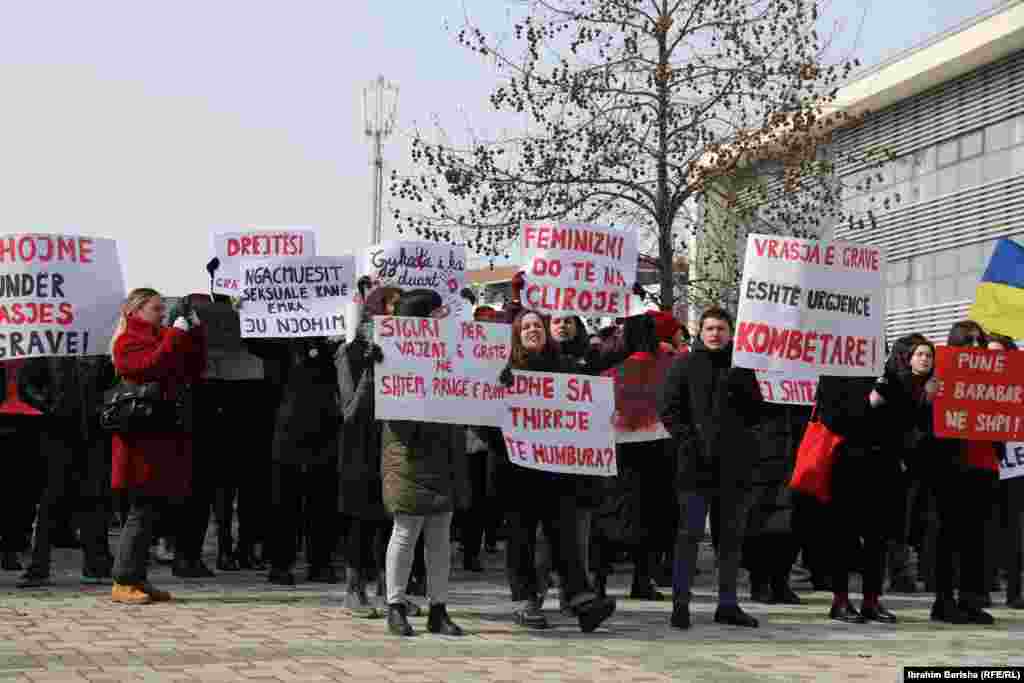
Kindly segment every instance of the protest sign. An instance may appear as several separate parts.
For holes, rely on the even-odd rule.
[[[795,405],[814,406],[818,379],[816,375],[810,374],[804,374],[800,375],[773,371],[757,370],[755,373],[761,390],[762,398],[765,402],[787,405]]]
[[[885,360],[884,328],[885,322],[884,278],[886,263],[884,251],[877,247],[830,241],[819,241],[753,234],[748,237],[734,343],[734,362],[739,367],[799,374],[843,376],[879,376],[882,372]]]
[[[564,223],[524,223],[520,231],[527,283],[523,293],[526,307],[556,315],[605,316],[628,316],[627,299],[636,279],[638,248],[636,231],[589,225]]]
[[[306,259],[267,259],[242,262],[240,323],[242,338],[287,338],[343,335],[346,328],[344,311],[351,300],[354,286],[354,256],[316,257]]]
[[[443,319],[396,317],[375,317],[374,322],[374,340],[382,349],[384,359],[375,369],[375,412],[378,419],[421,421],[480,426],[499,426],[506,391],[497,379],[509,360],[511,325],[462,321],[451,318]]]
[[[307,259],[316,255],[314,231],[307,228],[282,228],[278,229],[257,229],[240,232],[222,232],[212,234],[213,251],[220,263],[214,274],[213,285],[213,292],[230,296],[238,297],[243,286],[241,266],[244,261],[250,261],[257,258],[281,259]]]
[[[1024,443],[1018,442],[1005,443],[1005,452],[1000,463],[1000,479],[1003,480],[1024,476]]]
[[[96,355],[108,353],[110,340],[126,295],[116,241],[72,235],[22,233],[0,236],[0,360],[45,356]]]
[[[369,276],[375,286],[390,285],[404,290],[427,289],[437,292],[454,317],[460,317],[465,301],[460,294],[465,285],[467,256],[464,247],[431,242],[395,241],[370,246],[363,253],[359,274]]]
[[[1019,441],[1024,439],[1024,354],[964,347],[947,347],[936,348],[935,375],[940,381],[933,405],[934,428],[937,437],[981,441]]]
[[[659,356],[635,354],[621,364],[601,374],[613,380],[615,407],[613,419],[616,443],[634,443],[660,440],[670,438],[659,417],[657,404],[658,392],[676,357],[667,353]]]
[[[614,390],[611,378],[535,372],[515,371],[513,386],[507,390],[502,422],[503,435],[511,462],[520,466],[552,472],[601,476],[617,475],[614,428],[612,418],[614,407]]]

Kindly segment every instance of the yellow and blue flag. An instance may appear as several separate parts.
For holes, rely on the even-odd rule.
[[[980,324],[985,330],[1009,336],[1013,339],[1024,339],[1024,246],[1013,240],[1004,238],[998,241],[986,270],[976,290],[975,302],[970,310],[970,318]]]

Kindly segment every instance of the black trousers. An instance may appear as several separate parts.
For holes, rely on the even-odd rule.
[[[357,571],[361,580],[366,581],[377,579],[384,567],[387,546],[392,525],[391,521],[371,520],[349,517],[347,521],[347,535],[343,544],[346,567]]]
[[[6,420],[17,420],[19,424],[15,431],[0,436],[0,452],[7,454],[23,463],[8,478],[0,496],[0,552],[23,552],[29,548],[32,537],[32,528],[36,513],[36,507],[46,482],[46,460],[39,455],[40,445],[40,434],[37,426],[30,421],[40,419],[32,417],[12,418]]]
[[[475,453],[467,455],[467,469],[472,492],[470,509],[456,512],[455,523],[459,531],[465,557],[478,557],[485,538],[494,543],[500,518],[500,514],[493,498],[487,495],[487,453]]]
[[[328,463],[315,465],[272,464],[272,510],[274,523],[270,531],[270,563],[275,570],[290,570],[296,562],[299,531],[308,530],[306,538],[306,558],[311,568],[324,568],[330,566],[337,539],[338,517],[338,485],[337,460],[335,456]]]
[[[1004,545],[1006,553],[1004,561],[1008,577],[1007,584],[1007,598],[1011,601],[1022,596],[1022,575],[1024,560],[1024,478],[1014,478],[1007,480],[1001,481],[1000,486],[1003,495],[1005,516],[1004,525]]]
[[[837,593],[849,593],[849,574],[860,565],[863,581],[862,591],[866,595],[881,596],[883,588],[888,540],[899,534],[903,527],[903,505],[899,499],[901,491],[899,466],[897,461],[880,449],[847,446],[835,464],[832,475],[833,501],[827,506],[829,523],[825,531],[830,539],[832,592]],[[862,539],[863,545],[858,559],[858,543]]]
[[[38,507],[30,570],[40,574],[48,574],[51,562],[52,540],[61,522],[60,508],[69,509],[80,530],[84,554],[84,569],[101,570],[109,569],[110,555],[107,534],[110,506],[109,483],[106,496],[98,495],[97,485],[89,486],[89,480],[104,480],[103,473],[87,472],[88,468],[104,467],[104,457],[109,458],[107,445],[102,436],[92,441],[85,441],[76,434],[76,425],[55,420],[40,436],[40,456],[46,460],[46,480]],[[68,486],[77,479],[81,479],[80,485]]]
[[[536,567],[536,533],[538,524],[542,525],[551,547],[553,566],[560,577],[566,600],[571,600],[579,594],[590,590],[583,562],[577,519],[579,515],[576,497],[566,485],[554,477],[521,477],[531,480],[532,485],[528,490],[529,506],[510,511],[508,515],[510,532],[508,559],[513,594],[524,599],[538,595],[539,589]]]
[[[962,469],[950,466],[933,472],[930,483],[934,488],[937,508],[938,526],[935,550],[935,580],[936,598],[951,599],[954,593],[954,563],[958,561],[960,599],[968,602],[977,601],[987,591],[986,578],[985,531],[998,490],[998,473],[976,468]]]

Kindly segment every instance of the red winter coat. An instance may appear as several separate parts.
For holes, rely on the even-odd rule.
[[[113,362],[121,378],[134,383],[159,382],[167,398],[182,384],[198,381],[206,366],[206,340],[203,326],[197,326],[187,333],[175,328],[157,327],[136,318],[129,318],[127,328],[117,340],[113,350]],[[184,497],[190,494],[192,471],[192,438],[190,434],[170,432],[146,434],[114,433],[112,437],[112,488],[116,491],[136,493],[149,496]]]

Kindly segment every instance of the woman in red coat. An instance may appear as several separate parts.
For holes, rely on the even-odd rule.
[[[121,533],[113,571],[114,583],[112,597],[115,602],[138,604],[169,600],[169,593],[155,589],[147,580],[147,563],[156,506],[162,499],[186,497],[191,487],[192,439],[189,433],[169,431],[146,433],[114,433],[112,439],[112,488],[117,493],[126,496],[129,507]],[[194,312],[188,317],[172,312],[173,327],[161,326],[165,305],[159,293],[150,288],[132,290],[122,309],[121,317],[111,343],[113,363],[121,379],[131,383],[159,382],[165,399],[174,399],[183,388],[199,379],[206,366],[205,335]]]

